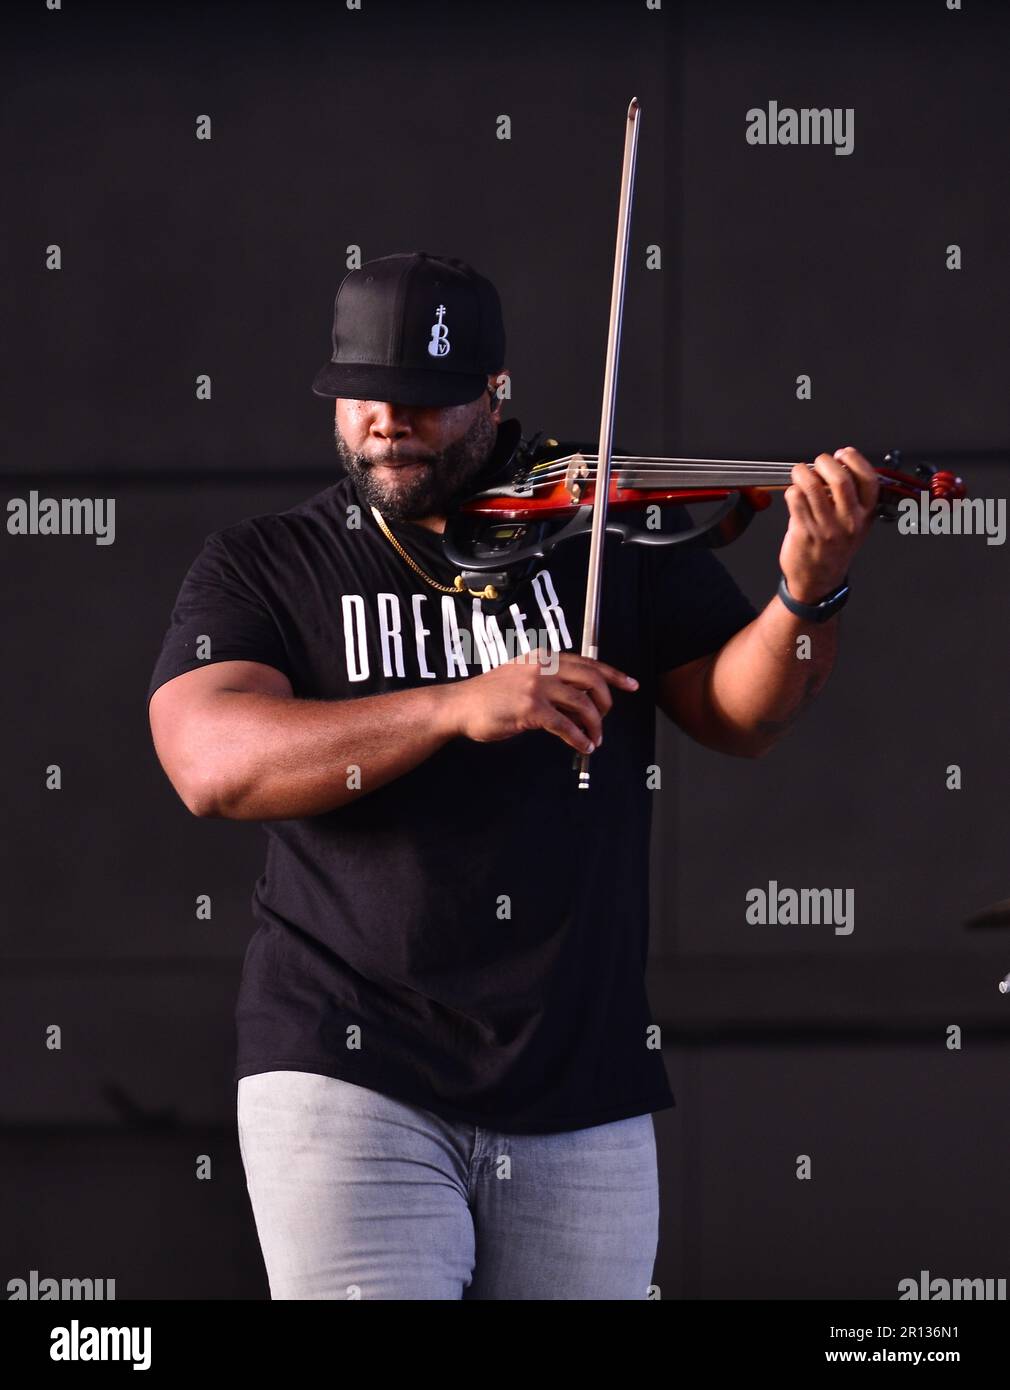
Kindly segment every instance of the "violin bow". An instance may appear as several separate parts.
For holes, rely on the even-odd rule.
[[[611,454],[616,396],[616,384],[622,323],[632,200],[640,119],[640,103],[633,96],[627,112],[612,291],[596,474],[597,482],[594,497],[581,655],[597,660],[604,547],[611,469]],[[575,765],[578,775],[578,790],[589,790],[589,754],[577,754]]]

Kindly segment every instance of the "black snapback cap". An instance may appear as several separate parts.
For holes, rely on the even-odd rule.
[[[319,396],[383,401],[422,406],[456,405],[476,400],[487,388],[487,377],[504,367],[505,335],[499,296],[493,284],[464,261],[418,252],[395,254],[369,261],[346,275],[335,294],[331,359],[315,376],[311,390]]]

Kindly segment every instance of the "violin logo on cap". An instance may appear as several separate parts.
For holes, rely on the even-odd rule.
[[[451,351],[448,336],[448,329],[443,317],[446,311],[446,305],[440,304],[437,308],[437,317],[431,328],[431,336],[428,345],[428,354],[434,357],[443,357]]]

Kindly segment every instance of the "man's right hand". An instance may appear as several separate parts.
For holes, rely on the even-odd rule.
[[[524,732],[538,729],[553,733],[579,753],[591,753],[602,741],[602,722],[613,702],[610,686],[629,691],[639,688],[637,680],[606,663],[571,653],[534,651],[453,686],[445,687],[453,731],[476,742],[500,741]]]

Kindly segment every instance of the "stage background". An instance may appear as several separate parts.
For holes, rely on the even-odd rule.
[[[265,1298],[266,1286],[235,1137],[233,1005],[265,840],[259,827],[189,817],[156,763],[146,720],[145,689],[180,581],[206,534],[246,516],[284,508],[333,481],[332,405],[311,395],[349,245],[368,257],[421,248],[470,260],[501,288],[516,414],[527,429],[592,439],[598,428],[625,107],[633,94],[643,103],[616,435],[640,453],[797,459],[852,443],[876,459],[892,447],[962,469],[974,494],[1007,497],[1007,21],[1003,6],[702,4],[400,5],[366,1],[359,13],[337,4],[12,7],[5,13],[4,493],[117,497],[116,540],[3,536],[5,781],[3,966],[0,975],[0,1276],[114,1277],[119,1298]],[[1006,814],[1007,550],[976,537],[910,538],[878,526],[857,561],[837,669],[826,691],[779,749],[758,763],[721,758],[661,729],[654,835],[651,994],[678,1106],[657,1116],[663,1211],[656,1278],[664,1297],[895,1298],[902,1276],[1006,1277],[1007,1038],[1010,931],[966,932],[964,918],[1010,893]],[[744,113],[773,99],[781,105],[854,108],[855,150],[747,145]],[[743,894],[767,883],[854,888],[856,928],[748,926]],[[781,503],[722,558],[756,603],[772,596],[785,514]],[[44,790],[44,767],[62,765],[64,790]],[[194,899],[212,896],[213,921],[195,920]],[[194,398],[198,373],[213,378],[211,402]],[[212,1157],[213,1181],[195,1180],[198,1154]],[[795,1180],[798,1154],[811,1155],[812,1181]],[[199,114],[212,116],[213,140],[194,138]],[[61,245],[63,269],[43,268],[50,243]],[[62,1052],[45,1049],[50,1024],[63,1028]],[[945,268],[949,244],[962,247],[963,270]],[[950,763],[963,768],[963,789],[945,788]],[[512,117],[511,141],[494,137],[499,114]],[[812,376],[812,399],[796,399],[798,374]]]

